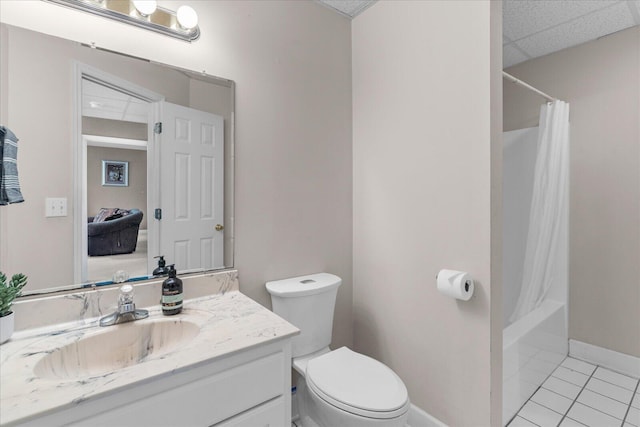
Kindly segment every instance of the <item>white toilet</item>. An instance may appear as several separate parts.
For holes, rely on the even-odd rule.
[[[326,272],[265,283],[271,296],[273,311],[300,329],[301,333],[292,340],[292,365],[301,376],[297,384],[297,395],[300,417],[303,426],[338,427],[405,427],[410,404],[406,387],[402,381],[390,368],[378,361],[344,347],[331,351],[328,346],[331,341],[334,310],[338,287],[343,281],[337,276]]]

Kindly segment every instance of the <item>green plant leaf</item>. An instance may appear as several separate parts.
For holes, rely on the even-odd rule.
[[[26,286],[28,277],[21,273],[13,275],[8,284],[6,275],[0,271],[0,317],[3,317],[7,315],[11,312],[11,306],[16,297],[20,296],[22,289]]]

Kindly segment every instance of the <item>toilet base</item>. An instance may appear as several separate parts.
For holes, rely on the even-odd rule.
[[[333,406],[328,403],[315,394],[307,385],[304,378],[300,377],[298,381],[296,389],[300,419],[297,423],[303,427],[335,427],[339,426],[360,427],[406,427],[408,415],[408,410],[402,415],[398,417],[389,419],[379,419],[369,418],[353,414]]]

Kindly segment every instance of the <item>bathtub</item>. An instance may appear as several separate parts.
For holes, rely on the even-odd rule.
[[[552,300],[547,300],[538,308],[505,328],[503,334],[503,425],[507,424],[544,381],[568,355],[567,312],[567,304]]]
[[[568,223],[567,208],[561,221],[559,244],[553,267],[554,282],[541,306],[512,323],[511,318],[521,291],[529,222],[529,214],[534,183],[538,128],[528,128],[503,133],[503,313],[503,415],[503,425],[510,421],[520,408],[564,359],[568,352],[567,313],[568,279]]]

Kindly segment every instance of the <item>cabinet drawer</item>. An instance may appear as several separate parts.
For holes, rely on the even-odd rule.
[[[85,425],[98,426],[153,425],[210,426],[263,403],[282,395],[285,363],[283,353],[279,352],[229,369],[225,371],[131,403],[93,417],[87,418],[72,425],[79,426]]]
[[[285,405],[283,396],[275,399],[243,413],[219,424],[216,424],[215,427],[281,427],[286,425],[285,416]]]

